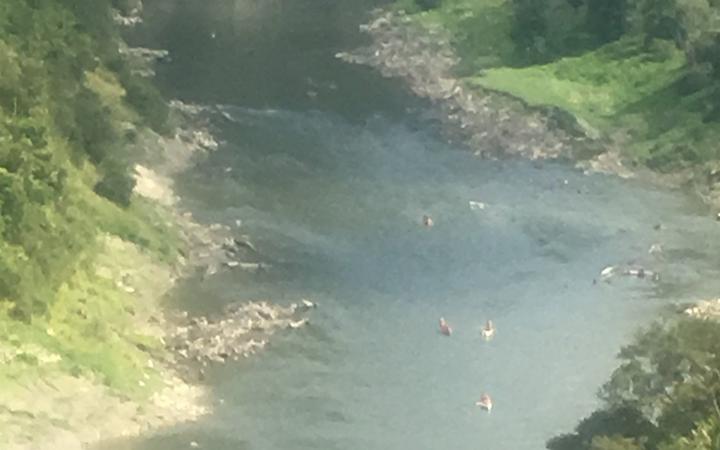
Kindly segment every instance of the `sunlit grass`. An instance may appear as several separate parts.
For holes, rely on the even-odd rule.
[[[628,159],[664,171],[701,164],[720,158],[716,143],[720,137],[717,114],[718,89],[713,82],[698,83],[699,87],[688,87],[688,69],[684,54],[668,41],[657,41],[649,44],[631,36],[595,49],[590,41],[575,46],[568,44],[565,49],[568,56],[555,58],[547,64],[527,65],[518,61],[511,35],[512,12],[508,0],[445,0],[438,8],[423,12],[412,9],[412,0],[403,0],[397,5],[411,12],[415,21],[430,26],[440,26],[449,32],[454,46],[462,61],[457,72],[469,86],[503,92],[519,98],[532,105],[554,106],[569,112],[603,136],[614,138]],[[573,36],[581,41],[584,36],[580,22],[569,16],[564,31],[551,30],[550,36]]]
[[[714,89],[706,88],[692,94],[684,93],[681,85],[686,72],[684,55],[668,43],[649,50],[642,47],[638,41],[622,40],[576,57],[564,58],[549,64],[519,68],[496,68],[466,79],[470,85],[504,92],[520,98],[533,105],[552,105],[567,110],[607,135],[619,134],[624,136],[622,149],[628,157],[659,170],[666,170],[709,161],[720,156],[715,144],[720,134],[717,123],[707,120],[708,100]]]
[[[104,107],[110,111],[113,124],[117,127],[121,126],[125,123],[138,123],[140,119],[139,115],[128,106],[125,102],[126,92],[114,74],[108,70],[101,67],[94,71],[85,73],[85,85],[97,94]]]
[[[165,290],[169,288],[169,269],[164,269],[147,254],[134,245],[109,236],[101,236],[91,251],[84,255],[75,272],[60,288],[46,314],[29,322],[19,321],[12,317],[8,307],[0,310],[0,355],[4,363],[0,367],[0,384],[5,389],[13,389],[21,385],[30,385],[41,378],[52,378],[53,374],[65,374],[97,380],[119,394],[140,400],[148,397],[161,383],[159,374],[148,365],[149,352],[160,356],[164,351],[158,332],[147,327],[147,318],[158,311],[158,302]],[[133,292],[128,292],[119,283],[127,273],[131,274]]]
[[[487,70],[481,75],[467,78],[470,84],[505,92],[522,98],[531,104],[555,105],[582,116],[595,126],[602,126],[612,122],[613,118],[623,114],[627,109],[649,97],[657,94],[680,77],[685,62],[681,52],[669,48],[663,55],[656,58],[641,49],[638,43],[631,41],[623,41],[611,44],[578,57],[564,58],[549,64],[532,66],[524,68],[496,68]]]
[[[39,379],[51,379],[58,374],[82,376],[102,383],[118,394],[139,400],[148,397],[160,384],[159,374],[148,366],[149,353],[162,354],[164,350],[157,332],[147,326],[148,318],[159,311],[160,298],[170,287],[170,264],[175,262],[184,244],[169,211],[141,197],[134,198],[130,207],[122,208],[94,193],[82,178],[93,180],[90,171],[84,174],[74,173],[72,207],[78,211],[74,215],[83,220],[72,225],[91,242],[76,258],[67,277],[54,292],[45,312],[25,322],[13,316],[11,302],[0,302],[0,390],[11,390],[30,385]],[[128,287],[121,284],[129,276]]]

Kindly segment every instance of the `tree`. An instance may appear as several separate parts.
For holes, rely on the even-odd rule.
[[[547,442],[550,450],[595,450],[594,445],[604,450],[635,444],[650,450],[718,450],[720,439],[720,337],[720,323],[688,319],[669,324],[657,323],[641,333],[632,344],[622,349],[619,356],[623,362],[600,392],[606,406],[581,422],[573,433],[556,437]]]
[[[547,20],[545,13],[547,5],[547,0],[512,0],[513,19],[511,30],[511,36],[522,59],[529,63],[536,63],[545,61],[548,57],[547,44],[546,45]]]
[[[720,419],[717,417],[713,417],[705,421],[701,422],[689,436],[682,436],[673,438],[659,447],[659,450],[716,450],[720,448]]]
[[[605,436],[600,436],[593,439],[589,450],[643,450],[643,447],[641,446],[633,439],[616,436],[611,437]]]
[[[599,38],[601,43],[607,43],[618,39],[625,33],[627,28],[626,24],[628,9],[628,0],[587,0],[586,24],[590,33]]]
[[[613,408],[602,409],[594,412],[588,417],[581,421],[574,433],[562,435],[551,439],[546,446],[551,450],[597,450],[592,446],[597,437],[610,436],[631,440],[635,442],[648,439],[656,434],[656,427],[645,418],[640,411],[632,407],[622,406]]]
[[[441,0],[414,0],[416,5],[418,5],[423,11],[428,10],[436,8],[440,6]]]

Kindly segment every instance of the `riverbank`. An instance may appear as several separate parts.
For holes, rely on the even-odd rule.
[[[467,145],[477,157],[519,157],[538,160],[547,159],[562,159],[573,161],[580,170],[616,175],[625,178],[634,178],[661,186],[690,188],[713,210],[720,210],[720,185],[712,164],[695,167],[681,167],[661,172],[651,170],[626,151],[629,138],[628,134],[608,133],[572,110],[559,105],[532,99],[512,90],[492,88],[490,84],[480,82],[478,76],[470,77],[458,75],[458,66],[466,65],[454,46],[452,33],[437,20],[429,19],[422,15],[407,15],[403,9],[394,8],[383,10],[376,10],[371,21],[361,27],[372,40],[367,47],[337,54],[336,57],[351,63],[367,65],[379,70],[384,76],[403,79],[416,95],[431,100],[435,105],[433,118],[441,123],[449,138]]]
[[[3,360],[0,421],[2,447],[8,449],[83,448],[87,444],[114,437],[135,435],[157,428],[198,419],[212,410],[207,388],[182,379],[164,342],[174,328],[162,300],[173,288],[181,277],[189,275],[192,266],[182,254],[192,255],[211,234],[209,229],[183,216],[175,206],[175,196],[168,178],[153,178],[148,171],[138,168],[133,208],[141,208],[142,213],[133,210],[125,223],[117,224],[121,232],[100,234],[72,275],[61,285],[55,302],[44,316],[26,324],[4,316],[0,322],[0,329],[5,338],[0,348]],[[187,167],[196,154],[212,150],[212,142],[187,139],[188,135],[207,135],[207,130],[180,131],[172,139],[160,137],[149,130],[139,130],[155,141],[146,151],[156,154],[162,149],[168,167]],[[155,227],[165,235],[153,236],[143,230],[143,226]],[[128,236],[157,241],[143,246],[132,241]],[[162,253],[152,250],[168,244]]]
[[[82,80],[66,90],[79,89],[78,100],[36,94],[33,99],[43,105],[26,113],[18,110],[24,100],[16,98],[12,119],[2,107],[4,143],[0,176],[10,189],[2,195],[0,286],[0,448],[12,450],[59,448],[73,450],[107,439],[136,435],[200,418],[213,411],[211,394],[197,377],[196,362],[182,356],[182,347],[192,344],[197,356],[216,348],[198,343],[195,335],[181,339],[192,319],[166,302],[182,278],[208,276],[222,269],[253,270],[257,253],[247,238],[230,225],[201,223],[182,207],[173,187],[173,180],[219,146],[200,107],[174,102],[166,104],[150,84],[140,78],[154,74],[153,63],[168,52],[145,49],[128,49],[108,26],[105,34],[76,40],[91,49],[117,46],[123,60],[84,68]],[[50,5],[37,13],[42,21],[87,19]],[[261,314],[278,315],[286,310],[269,303],[260,303],[262,309],[232,316],[240,324]],[[202,332],[210,343],[222,342],[222,334],[240,325],[225,323]],[[40,80],[50,86],[64,81],[62,72],[33,73],[27,84]],[[252,332],[235,333],[233,344],[250,346],[240,356],[248,356],[256,350]],[[20,53],[13,56],[11,70],[22,73],[19,58],[32,68],[33,54]],[[257,325],[269,334],[288,320],[286,316]],[[76,48],[58,41],[72,63]],[[14,34],[12,43],[20,50],[23,39],[35,38]],[[53,107],[59,110],[56,122],[42,114]],[[9,13],[20,14],[26,5],[19,3]],[[97,19],[102,18],[104,3],[98,6]],[[294,317],[291,323],[300,327],[302,319]],[[127,26],[138,22],[118,21]],[[22,153],[22,162],[12,158]]]
[[[374,11],[372,20],[360,28],[371,37],[371,45],[348,52],[338,53],[336,57],[350,63],[367,65],[380,71],[384,76],[403,79],[415,95],[431,100],[435,107],[429,114],[431,118],[439,122],[448,139],[464,144],[478,157],[487,158],[519,157],[534,160],[558,159],[570,161],[586,173],[600,173],[639,180],[657,186],[691,190],[712,211],[720,210],[720,180],[717,176],[718,171],[705,166],[681,169],[660,173],[629,159],[621,148],[621,141],[592,126],[574,113],[554,105],[532,104],[522,97],[489,88],[457,75],[457,66],[464,63],[453,46],[451,34],[444,28],[413,17],[398,9]],[[702,318],[720,318],[708,301],[699,301],[697,305],[683,310],[688,316]]]
[[[173,241],[172,250],[162,255],[112,232],[101,234],[81,266],[60,289],[57,301],[44,317],[27,324],[8,318],[0,319],[0,332],[8,338],[0,346],[3,386],[0,390],[0,445],[9,450],[60,448],[66,450],[79,449],[101,441],[135,436],[190,421],[195,421],[212,412],[214,400],[208,388],[202,384],[205,365],[224,361],[228,357],[247,357],[262,349],[277,330],[299,328],[307,323],[306,312],[315,305],[308,301],[285,308],[269,302],[243,302],[215,318],[191,317],[164,301],[183,277],[205,278],[221,270],[256,270],[243,261],[257,256],[250,243],[227,225],[198,223],[189,211],[184,211],[173,188],[173,179],[219,146],[203,120],[197,121],[200,108],[174,101],[173,110],[183,125],[172,137],[163,137],[149,130],[140,130],[139,145],[147,158],[135,167],[136,184],[133,205],[141,205],[152,218],[137,217],[163,229],[168,235],[158,240]],[[137,223],[130,223],[124,231],[132,234]]]
[[[554,125],[552,118],[538,110],[530,110],[520,100],[490,92],[472,90],[453,74],[453,70],[460,60],[452,47],[448,33],[439,27],[427,27],[417,23],[404,13],[378,10],[371,22],[361,27],[373,40],[368,47],[348,52],[338,53],[336,57],[351,63],[368,65],[377,69],[385,76],[404,79],[416,95],[429,99],[438,107],[433,117],[445,125],[444,130],[450,138],[467,144],[478,157],[518,156],[533,159],[568,158],[578,157],[576,142],[589,140],[580,129],[569,131]]]

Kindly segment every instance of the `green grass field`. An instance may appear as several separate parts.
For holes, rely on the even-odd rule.
[[[720,137],[720,129],[715,112],[719,89],[711,85],[701,84],[697,87],[688,73],[684,54],[667,41],[655,41],[649,47],[636,38],[627,37],[604,46],[573,52],[573,56],[557,58],[543,65],[518,65],[510,35],[511,14],[508,0],[445,0],[438,9],[412,13],[416,20],[429,26],[441,26],[450,32],[454,46],[463,61],[457,73],[469,86],[503,92],[522,99],[532,105],[550,105],[564,109],[607,136],[615,138],[627,158],[660,171],[670,171],[690,166],[697,166],[720,158],[716,143]],[[408,1],[403,1],[398,6],[407,8]]]

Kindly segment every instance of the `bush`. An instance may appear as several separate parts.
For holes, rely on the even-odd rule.
[[[93,163],[99,164],[109,155],[112,149],[117,149],[116,143],[118,138],[110,118],[110,113],[103,106],[97,94],[88,89],[83,87],[75,98],[74,113],[75,111],[74,129],[71,133],[71,137],[79,144]]]
[[[437,8],[441,5],[441,0],[414,0],[416,5],[422,10],[428,10],[432,9]]]
[[[162,134],[167,134],[169,131],[168,121],[169,113],[169,106],[158,90],[146,80],[132,76],[124,76],[121,81],[126,91],[126,97],[127,101],[145,120],[147,125],[156,131]]]
[[[634,343],[623,348],[619,356],[622,363],[601,391],[605,406],[580,423],[575,432],[551,439],[547,445],[550,450],[599,450],[634,449],[639,443],[643,449],[684,450],[715,450],[720,439],[718,435],[719,426],[716,420],[720,395],[720,324],[710,321],[685,319],[671,324],[655,324],[638,336]],[[712,435],[702,434],[712,429]]]
[[[98,194],[121,206],[125,207],[129,206],[132,194],[135,184],[135,179],[130,173],[129,165],[114,159],[109,159],[101,167],[103,174],[103,178],[94,186],[94,191]]]
[[[628,11],[628,0],[588,0],[588,8],[586,18],[588,30],[594,35],[603,43],[611,42],[620,38],[626,31],[626,23]]]
[[[545,14],[546,4],[545,0],[512,0],[513,12],[513,19],[511,32],[511,36],[515,44],[521,60],[530,63],[537,63],[546,61],[548,57],[546,33],[547,33],[547,19]]]
[[[163,257],[171,258],[173,248],[162,239],[164,231],[157,231],[144,222],[133,209],[123,210],[99,199],[98,194],[123,207],[129,207],[134,184],[131,171],[129,138],[120,132],[125,121],[135,123],[140,115],[145,123],[157,130],[166,131],[169,109],[162,97],[149,81],[133,76],[118,54],[117,30],[112,22],[110,6],[126,11],[140,6],[139,0],[20,0],[0,2],[0,167],[0,302],[13,305],[8,309],[17,318],[27,320],[48,310],[63,283],[70,279],[79,258],[94,242],[95,234],[110,222],[143,245],[164,251]],[[94,90],[86,74],[113,71],[111,91]],[[95,166],[101,178],[94,186],[88,186],[88,162]],[[98,217],[97,210],[112,211],[105,217]],[[120,80],[124,90],[119,88],[116,78]]]

